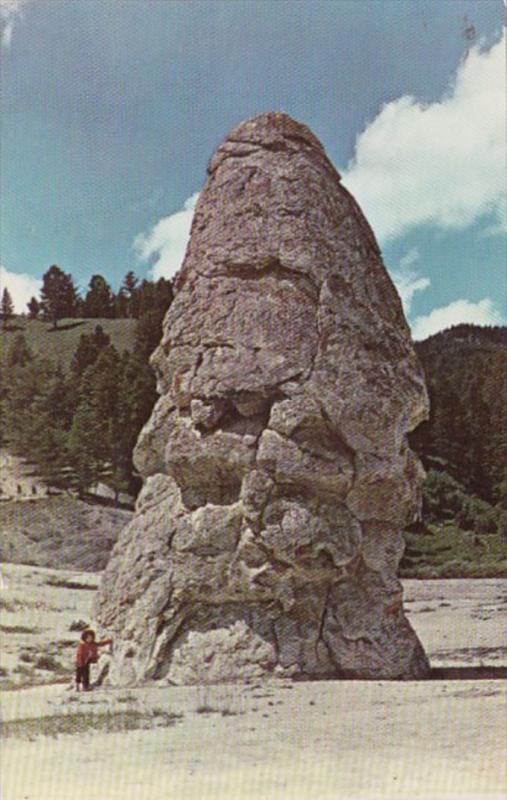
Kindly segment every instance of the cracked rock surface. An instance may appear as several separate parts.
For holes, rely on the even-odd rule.
[[[110,682],[125,683],[153,679],[184,683],[258,679],[264,675],[393,678],[422,678],[429,672],[427,658],[403,611],[401,586],[395,574],[402,551],[402,528],[419,512],[422,469],[407,443],[407,434],[429,415],[424,379],[397,293],[384,267],[370,226],[311,131],[285,115],[271,112],[243,122],[222,143],[208,165],[208,180],[197,204],[185,261],[175,283],[175,298],[166,316],[162,341],[152,357],[160,397],[137,443],[134,461],[144,480],[135,515],[117,542],[103,578],[96,605],[98,620],[116,636]]]

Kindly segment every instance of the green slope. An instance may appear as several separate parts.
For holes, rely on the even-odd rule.
[[[403,578],[459,578],[507,577],[507,538],[500,533],[480,535],[471,530],[466,531],[461,529],[452,522],[441,524],[428,524],[424,533],[417,534],[408,532],[404,534],[406,549],[399,568],[399,575]]]
[[[73,319],[61,320],[57,329],[53,330],[50,323],[18,317],[11,321],[9,330],[0,329],[0,359],[2,359],[10,344],[17,335],[23,334],[31,350],[35,353],[60,363],[65,369],[69,366],[82,334],[92,334],[97,325],[101,325],[105,333],[110,336],[111,342],[120,353],[133,348],[137,319]]]
[[[416,349],[425,373],[431,405],[430,419],[419,426],[409,437],[410,446],[419,454],[426,469],[444,469],[472,493],[489,502],[498,502],[499,486],[505,476],[507,429],[507,326],[492,327],[467,324],[461,324],[416,343]]]

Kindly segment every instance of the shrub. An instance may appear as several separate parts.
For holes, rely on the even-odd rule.
[[[500,515],[495,508],[490,508],[482,513],[476,518],[475,529],[478,534],[493,534],[499,532],[500,524]]]
[[[62,669],[62,665],[51,656],[48,655],[44,655],[39,657],[35,663],[35,667],[42,670],[51,671],[58,671]]]
[[[85,590],[94,591],[98,589],[98,585],[94,584],[86,584],[79,582],[65,579],[55,578],[48,578],[50,579],[46,582],[49,586],[61,588],[66,588],[74,590]]]
[[[23,651],[19,656],[19,660],[26,663],[30,663],[34,661],[34,657],[33,653],[27,651]]]
[[[496,533],[498,522],[498,512],[488,503],[476,496],[468,494],[466,489],[447,472],[430,469],[423,484],[422,490],[423,498],[423,517],[427,523],[439,522],[445,519],[454,520],[459,527],[464,530],[473,530],[480,533]]]
[[[80,619],[78,620],[74,620],[69,627],[70,632],[71,631],[77,631],[79,632],[84,630],[88,628],[90,624]]]
[[[16,626],[0,625],[0,630],[2,633],[21,634],[34,634],[40,632],[35,628],[29,628],[25,626],[17,625]]]

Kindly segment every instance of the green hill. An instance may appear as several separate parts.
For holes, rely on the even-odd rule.
[[[423,488],[423,508],[422,521],[410,527],[405,536],[406,548],[399,570],[402,577],[491,577],[507,575],[507,474],[505,470],[507,434],[507,330],[506,326],[484,326],[460,324],[417,343],[416,348],[425,373],[431,404],[430,418],[416,429],[409,438],[412,447],[419,455],[428,473]]]
[[[418,453],[428,473],[423,486],[422,518],[406,528],[406,552],[399,568],[403,577],[472,577],[505,575],[507,567],[507,474],[505,470],[505,450],[507,439],[507,328],[458,325],[415,345],[426,376],[431,405],[430,419],[419,426],[409,437],[411,446]],[[99,324],[118,352],[131,351],[132,359],[121,359],[105,349],[88,370],[87,384],[73,383],[36,359],[17,369],[5,380],[0,406],[5,444],[12,452],[36,463],[46,482],[88,488],[98,477],[110,486],[135,492],[139,484],[131,463],[131,452],[141,428],[148,418],[156,398],[154,379],[147,360],[161,336],[161,309],[153,309],[136,319],[63,319],[55,331],[50,324],[18,316],[7,330],[0,331],[0,359],[20,332],[35,355],[45,356],[67,368],[83,334],[91,335]],[[38,542],[5,509],[1,523],[11,532],[5,557],[13,561],[27,556],[38,563],[48,555]],[[60,527],[45,515],[33,536]],[[57,517],[62,504],[47,502],[48,509],[41,505],[36,510]],[[77,549],[65,563],[82,564],[84,555]],[[81,457],[90,451],[90,441],[94,447],[89,464]],[[114,391],[121,385],[121,404]],[[69,508],[63,508],[63,517],[71,516]]]
[[[444,470],[473,494],[493,504],[500,500],[500,485],[505,477],[507,437],[507,326],[494,327],[460,324],[415,344],[426,376],[431,406],[430,419],[419,426],[409,437],[411,446],[420,456],[426,469]]]
[[[29,347],[35,354],[47,357],[67,368],[78,345],[81,335],[93,333],[98,324],[111,339],[111,344],[121,353],[125,350],[132,350],[134,342],[137,319],[65,319],[60,321],[57,330],[53,329],[51,323],[19,317],[15,317],[11,322],[8,330],[0,329],[0,360],[2,360],[11,343],[17,335],[23,334]]]

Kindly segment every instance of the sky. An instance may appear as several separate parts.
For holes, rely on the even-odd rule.
[[[506,324],[507,275],[505,259],[506,205],[505,194],[506,140],[504,2],[500,0],[151,0],[0,0],[2,121],[0,131],[0,288],[7,286],[20,313],[39,290],[41,275],[55,262],[85,291],[92,274],[103,274],[116,292],[128,270],[143,278],[171,277],[182,262],[196,198],[205,181],[207,162],[222,139],[240,120],[268,110],[284,111],[313,130],[370,221],[382,249],[384,261],[398,289],[414,338],[421,339],[456,323]]]

